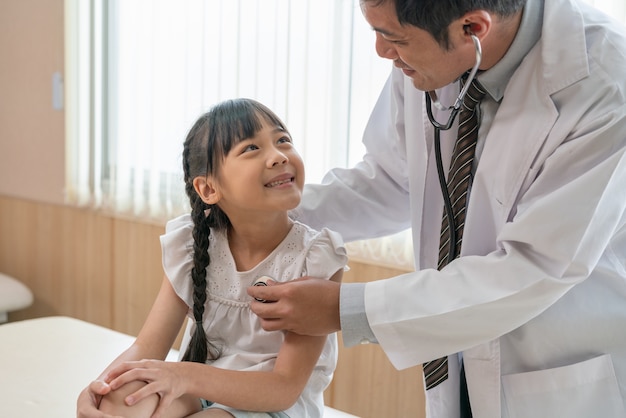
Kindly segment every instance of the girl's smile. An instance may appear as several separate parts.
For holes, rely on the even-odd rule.
[[[283,174],[285,175],[280,175],[271,180],[266,185],[265,183],[265,187],[272,188],[274,188],[280,186],[290,186],[294,184],[294,182],[295,178],[290,174]]]

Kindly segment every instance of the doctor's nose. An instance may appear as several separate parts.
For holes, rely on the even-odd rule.
[[[380,33],[376,33],[375,49],[377,54],[382,58],[393,60],[397,59],[398,55],[395,49],[391,43],[383,37]]]

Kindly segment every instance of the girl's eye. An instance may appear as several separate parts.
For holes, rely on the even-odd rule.
[[[253,144],[249,144],[243,148],[242,153],[243,153],[256,150],[258,149],[258,146]]]
[[[287,136],[282,136],[284,137],[279,138],[278,143],[292,143],[292,139],[291,138]]]

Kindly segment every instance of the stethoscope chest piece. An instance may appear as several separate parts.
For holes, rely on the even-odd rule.
[[[274,279],[268,276],[262,276],[258,278],[253,282],[253,286],[267,286],[267,282],[268,280],[272,280]],[[263,299],[257,298],[254,299],[260,302],[266,303],[267,301]]]

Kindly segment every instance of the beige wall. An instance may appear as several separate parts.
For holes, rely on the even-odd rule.
[[[12,196],[50,203],[62,203],[64,182],[64,112],[52,109],[52,76],[54,72],[63,72],[64,52],[63,0],[0,0],[0,195]]]

